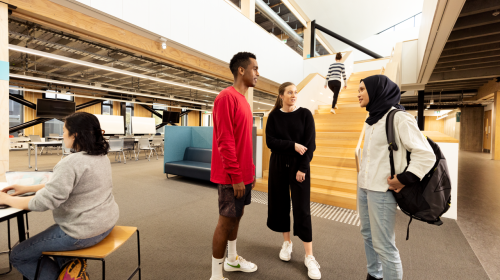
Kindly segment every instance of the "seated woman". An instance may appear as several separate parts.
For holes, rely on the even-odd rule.
[[[45,184],[30,186],[13,185],[4,189],[0,194],[0,204],[6,204],[16,208],[34,211],[42,211],[53,210],[53,217],[56,223],[45,230],[14,247],[10,256],[11,264],[28,279],[34,279],[38,258],[46,251],[65,251],[81,249],[95,245],[105,238],[112,230],[119,217],[119,209],[112,193],[112,175],[110,162],[107,156],[109,145],[103,138],[99,121],[94,115],[83,112],[78,112],[66,117],[63,137],[66,148],[71,148],[73,153],[60,161],[54,168],[52,178]],[[72,259],[56,257],[55,260],[44,258],[38,279],[54,280],[63,266]],[[14,197],[21,194],[36,191],[36,195],[29,197]],[[10,196],[6,192],[11,190],[16,191]]]

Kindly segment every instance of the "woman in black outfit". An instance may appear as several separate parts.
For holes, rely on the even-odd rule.
[[[283,233],[284,243],[279,255],[283,261],[291,260],[292,244],[290,237],[290,192],[293,205],[294,235],[298,236],[304,243],[306,253],[304,262],[308,269],[308,274],[311,279],[321,279],[321,274],[319,270],[319,265],[313,256],[312,249],[312,231],[310,209],[310,165],[315,149],[315,125],[313,116],[308,109],[295,106],[297,95],[296,85],[288,82],[280,86],[277,101],[268,118],[266,128],[266,139],[267,145],[272,151],[270,162],[268,186],[268,216],[267,225],[271,230]]]

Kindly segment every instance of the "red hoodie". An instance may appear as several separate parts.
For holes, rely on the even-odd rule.
[[[212,151],[211,174],[211,181],[220,184],[236,184],[243,181],[246,186],[254,181],[255,167],[253,163],[253,146],[252,139],[253,117],[249,104],[244,96],[237,91],[231,86],[221,91],[214,101],[213,116],[214,123]]]

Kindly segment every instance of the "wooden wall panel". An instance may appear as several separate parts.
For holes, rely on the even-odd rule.
[[[134,104],[134,116],[137,117],[145,117],[152,118],[152,113],[143,107],[139,104]]]
[[[200,126],[200,111],[193,111],[189,113],[188,114],[188,126]]]
[[[100,103],[95,105],[81,109],[82,110],[77,110],[77,112],[86,112],[92,114],[101,114],[102,112],[102,107]],[[75,99],[76,106],[92,101],[94,99],[87,98],[77,97],[73,98]]]
[[[437,131],[443,133],[444,133],[444,119],[439,120],[438,121],[436,116],[429,116],[425,117],[425,125],[424,130],[427,131]]]
[[[122,102],[114,101],[113,102],[113,115],[117,116],[121,115],[120,108],[120,103]]]
[[[39,124],[34,126],[24,129],[24,134],[28,136],[29,135],[39,135],[41,138],[43,135],[43,124]],[[42,93],[24,92],[24,97],[26,100],[31,102],[37,104],[37,99],[42,99],[43,95]],[[36,110],[26,107],[24,107],[24,122],[27,122],[36,119]]]
[[[461,109],[460,138],[460,145],[459,143],[460,150],[479,152],[482,152],[483,138],[483,125],[484,107],[465,107]]]
[[[492,114],[492,137],[493,141],[492,146],[492,159],[496,160],[500,160],[500,91],[497,91],[494,96],[494,108]]]

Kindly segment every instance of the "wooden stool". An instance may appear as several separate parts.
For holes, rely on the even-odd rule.
[[[119,226],[115,226],[108,236],[99,243],[91,247],[79,250],[55,252],[43,252],[38,261],[35,277],[35,280],[37,280],[39,275],[39,269],[41,262],[44,257],[53,256],[74,258],[96,260],[100,260],[102,263],[102,279],[105,280],[105,262],[104,258],[108,256],[122,245],[135,233],[137,233],[138,259],[138,266],[129,277],[130,280],[138,271],[139,280],[141,279],[140,256],[140,249],[139,232],[136,227]]]

